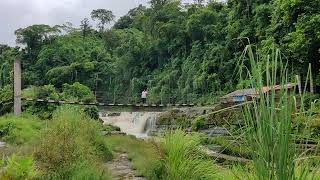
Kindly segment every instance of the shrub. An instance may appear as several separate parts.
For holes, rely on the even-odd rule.
[[[100,124],[84,115],[80,108],[78,108],[67,106],[61,106],[53,115],[52,123],[49,128],[42,132],[41,143],[36,151],[35,155],[40,164],[41,168],[46,171],[49,177],[51,176],[60,179],[68,179],[72,178],[75,172],[73,171],[78,171],[80,167],[85,169],[87,165],[98,166],[100,161],[107,159],[111,159],[112,155],[107,146],[103,138],[101,131],[102,127]]]
[[[203,117],[199,117],[195,119],[192,123],[192,129],[193,131],[197,131],[205,128],[206,126],[205,118]]]
[[[117,131],[121,131],[120,127],[118,127],[113,125],[107,124],[109,125],[104,125],[103,128],[104,131],[109,132]]]
[[[20,117],[19,117],[12,115],[8,115],[1,117],[0,118],[0,137],[5,141],[9,143],[14,144],[20,145],[26,143],[33,143],[37,142],[40,137],[40,132],[42,128],[43,128],[45,124],[36,117],[31,115],[24,114]]]
[[[27,98],[33,98],[46,99],[55,100],[59,100],[60,96],[59,94],[53,85],[44,85],[46,86],[41,86],[39,87],[35,86],[31,86],[28,88],[23,90],[22,95],[22,97]]]
[[[8,136],[13,129],[15,128],[13,124],[10,122],[9,123],[0,125],[0,137]]]
[[[219,113],[210,114],[207,119],[207,123],[209,124],[213,124],[216,126],[226,126],[226,125],[230,126],[234,124],[237,125],[242,124],[241,118],[242,119],[241,113],[241,109],[231,109],[231,110],[219,112]]]
[[[97,107],[98,106],[85,106],[83,110],[86,115],[92,119],[97,120],[99,120],[99,111]]]
[[[4,164],[3,171],[1,171],[0,175],[0,179],[5,180],[15,180],[28,179],[32,179],[38,176],[40,174],[39,173],[36,169],[35,162],[34,162],[32,157],[19,157],[13,154],[13,155],[6,160],[3,164]]]
[[[194,180],[215,179],[217,178],[216,170],[217,168],[214,164],[211,159],[207,158],[201,150],[200,147],[200,137],[196,135],[186,135],[182,130],[178,130],[167,134],[164,141],[161,145],[164,152],[164,156],[162,160],[160,160],[161,165],[155,166],[157,167],[151,175],[157,175],[149,178],[152,179],[173,179],[177,180],[194,179]]]
[[[157,125],[161,125],[170,126],[170,125],[177,126],[181,128],[187,128],[191,126],[191,118],[186,115],[186,114],[181,112],[178,110],[173,110],[171,111],[163,114],[159,117],[157,121]]]
[[[10,112],[12,111],[13,103],[12,104],[13,98],[12,100],[13,95],[11,86],[5,86],[2,88],[0,88],[0,116]]]
[[[26,98],[41,99],[59,100],[60,99],[60,95],[59,94],[53,85],[47,85],[39,87],[33,86],[32,86],[22,91],[22,97]],[[58,106],[59,105],[54,104],[50,104],[39,102],[24,102],[23,104],[23,108],[28,113],[37,115],[42,119],[49,119],[52,117],[52,113],[55,111]]]
[[[90,88],[86,86],[81,84],[78,82],[75,83],[71,85],[67,84],[64,84],[63,86],[63,90],[62,95],[65,100],[69,100],[86,102],[90,102],[95,101],[95,97],[93,93],[90,89]]]
[[[79,83],[74,83],[73,85],[65,84],[63,88],[63,92],[61,93],[58,92],[53,85],[38,86],[31,86],[23,91],[22,96],[25,98],[41,99],[60,100],[62,99],[72,101],[90,102],[95,101],[94,93],[87,87]],[[39,102],[23,102],[23,109],[31,114],[36,114],[42,119],[52,119],[52,113],[56,110],[59,105],[55,104],[51,104]],[[83,110],[91,119],[99,120],[99,115],[98,110],[96,106],[84,106]]]

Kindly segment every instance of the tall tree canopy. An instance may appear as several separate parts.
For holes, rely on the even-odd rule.
[[[91,14],[92,19],[99,22],[99,31],[93,29],[88,19],[84,19],[78,29],[69,24],[51,27],[47,25],[36,25],[16,30],[17,42],[25,45],[25,50],[22,54],[23,62],[23,78],[24,86],[53,84],[57,88],[62,89],[65,83],[72,84],[78,82],[87,86],[99,96],[103,97],[102,101],[127,103],[136,102],[142,89],[148,87],[150,100],[155,103],[180,102],[212,102],[217,97],[236,88],[240,82],[235,77],[236,64],[246,45],[250,43],[255,45],[258,53],[264,53],[271,47],[275,46],[280,48],[284,57],[288,60],[291,68],[295,74],[305,75],[310,62],[313,66],[313,74],[317,79],[316,83],[320,82],[319,68],[320,50],[320,0],[228,0],[224,2],[210,1],[206,3],[197,0],[189,4],[184,4],[179,0],[150,0],[150,7],[139,6],[131,10],[124,16],[119,18],[111,29],[106,29],[106,25],[114,20],[114,15],[111,11],[104,9],[93,10]],[[5,46],[0,46],[0,87],[10,83],[10,67],[15,49]]]
[[[113,12],[109,10],[103,9],[96,9],[91,12],[91,18],[94,20],[98,20],[99,22],[99,27],[100,31],[103,31],[105,29],[105,25],[113,21],[115,17],[113,14]]]

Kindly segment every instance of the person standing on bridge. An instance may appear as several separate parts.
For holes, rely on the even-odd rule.
[[[141,99],[143,104],[146,104],[147,96],[148,94],[147,90],[144,90],[141,94]]]

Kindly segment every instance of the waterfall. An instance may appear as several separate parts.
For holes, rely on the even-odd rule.
[[[104,122],[104,124],[109,124],[114,125],[120,127],[121,131],[127,133],[125,134],[133,135],[139,138],[144,138],[148,137],[148,133],[156,129],[156,123],[157,117],[159,114],[159,112],[129,112],[113,113],[109,113],[107,112],[105,117],[103,112],[100,117]],[[116,116],[113,115],[116,114]]]
[[[147,134],[149,134],[150,131],[156,130],[156,124],[157,116],[150,116],[147,120],[144,128],[144,132]]]

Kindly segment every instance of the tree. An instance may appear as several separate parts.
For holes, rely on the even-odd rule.
[[[149,4],[150,3],[152,8],[157,10],[162,8],[165,4],[176,1],[180,1],[179,2],[182,0],[150,0]]]
[[[115,16],[114,16],[112,11],[104,9],[96,9],[91,12],[91,18],[94,20],[98,20],[100,21],[98,25],[98,26],[100,30],[100,32],[103,32],[105,28],[105,25],[109,23],[114,20]]]
[[[320,48],[320,17],[319,13],[320,5],[320,0],[310,0],[298,1],[290,0],[286,1],[276,0],[272,2],[274,8],[272,14],[272,28],[270,28],[271,36],[275,41],[275,42],[279,44],[283,51],[290,61],[289,65],[290,64],[296,72],[303,76],[302,77],[306,75],[310,62],[312,65],[314,76],[318,76],[316,82],[320,79],[319,70],[320,62],[319,64],[320,54],[319,50]]]
[[[95,101],[95,97],[92,91],[87,86],[83,85],[78,82],[75,83],[71,85],[67,84],[64,84],[63,86],[63,90],[62,95],[64,99],[69,100],[79,101],[86,102],[91,102]]]
[[[83,38],[85,38],[88,34],[89,32],[90,34],[91,28],[92,26],[90,24],[88,18],[84,18],[81,22],[81,25],[80,25],[82,33]]]
[[[146,7],[142,5],[137,6],[139,7],[130,10],[127,15],[126,15],[122,17],[115,23],[114,28],[119,29],[121,29],[130,28],[132,24],[133,24],[135,19],[140,16],[143,16],[146,11]]]
[[[58,34],[60,32],[59,29],[55,28],[56,27],[51,27],[48,25],[33,25],[26,28],[20,28],[14,32],[17,37],[16,42],[20,44],[24,44],[27,45],[27,49],[29,50],[29,53],[34,50],[38,48],[44,41],[49,39],[51,37]]]

